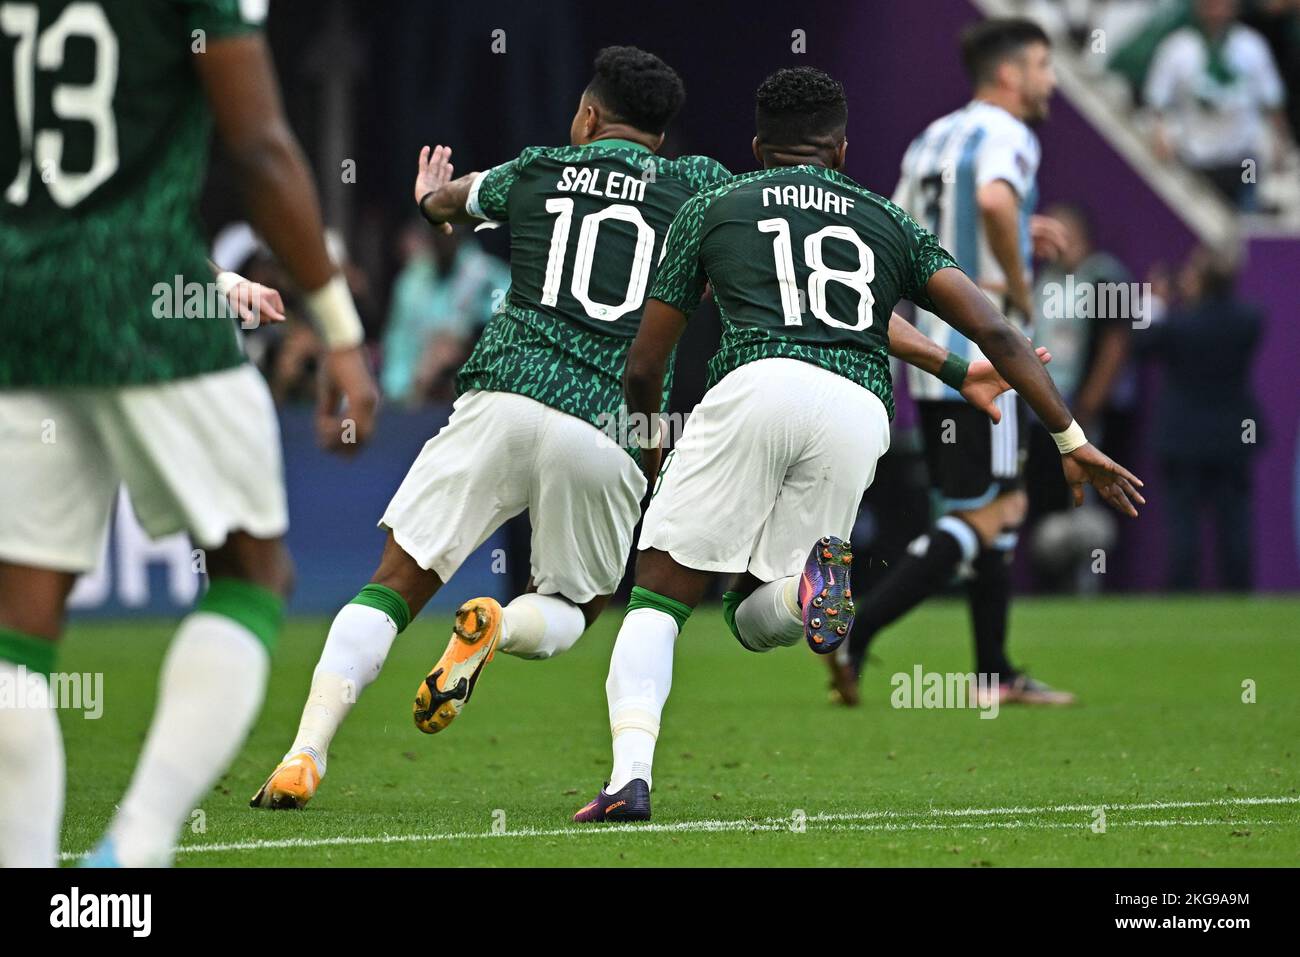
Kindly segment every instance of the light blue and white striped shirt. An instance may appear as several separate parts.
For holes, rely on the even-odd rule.
[[[1020,197],[1021,245],[1027,280],[1032,251],[1029,222],[1037,202],[1036,176],[1042,152],[1037,137],[1024,123],[999,106],[977,100],[933,122],[911,144],[902,161],[901,177],[892,199],[925,227],[935,233],[968,275],[988,292],[1001,309],[1006,278],[989,245],[978,208],[977,191],[985,184],[1004,179]],[[916,309],[917,327],[934,341],[971,361],[983,357],[979,348],[928,311]],[[959,394],[933,377],[909,368],[909,387],[914,398],[960,400]]]

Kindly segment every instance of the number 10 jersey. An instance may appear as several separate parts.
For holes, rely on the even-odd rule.
[[[480,174],[471,187],[466,211],[484,220],[508,222],[511,242],[511,289],[457,377],[461,393],[473,389],[519,393],[602,428],[623,405],[621,381],[627,351],[639,327],[646,295],[660,259],[669,225],[682,205],[695,193],[729,180],[729,172],[715,160],[698,155],[668,160],[631,141],[607,139],[580,146],[525,149],[518,158]]]

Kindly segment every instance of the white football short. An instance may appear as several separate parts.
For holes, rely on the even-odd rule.
[[[863,494],[874,478],[877,461],[890,446],[887,409],[874,393],[844,377],[800,360],[772,357],[748,363],[730,372],[706,394],[689,418],[678,446],[665,458],[657,488],[645,516],[638,548],[667,551],[679,564],[697,570],[724,573],[750,572],[764,582],[799,573],[813,543],[827,533],[848,539]]]
[[[70,572],[92,571],[100,560],[118,487],[124,483],[141,526],[154,538],[185,530],[199,547],[214,548],[224,543],[229,533],[240,530],[260,538],[279,538],[288,528],[279,427],[272,397],[259,371],[249,363],[231,369],[164,383],[112,388],[58,388],[0,391],[0,561]]]
[[[594,425],[527,397],[509,392],[469,391],[457,399],[449,423],[424,446],[379,522],[415,561],[447,582],[470,554],[507,520],[527,510],[531,521],[531,573],[538,592],[560,595],[578,604],[614,592],[623,576],[645,489],[645,478],[629,454]]]

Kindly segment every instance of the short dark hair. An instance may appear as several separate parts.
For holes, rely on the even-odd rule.
[[[783,68],[767,77],[758,88],[756,96],[756,129],[760,142],[783,145],[806,142],[843,132],[847,119],[847,102],[842,84],[823,72],[812,67]]]
[[[1023,18],[993,18],[976,23],[963,31],[961,37],[961,51],[966,70],[972,81],[978,84],[992,79],[999,65],[1018,54],[1028,45],[1038,42],[1051,47],[1051,40],[1041,26],[1031,20]]]
[[[632,46],[609,46],[598,51],[594,63],[594,75],[586,90],[616,118],[646,133],[662,134],[680,109],[685,99],[685,90],[679,75],[660,58],[648,52]]]

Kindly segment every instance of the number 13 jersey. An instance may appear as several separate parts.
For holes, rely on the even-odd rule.
[[[260,30],[266,0],[75,0],[0,0],[0,389],[81,386],[123,386],[168,381],[226,369],[244,362],[230,313],[217,311],[198,208],[209,151],[212,116],[192,61],[213,44]],[[173,289],[198,290],[180,303]]]

